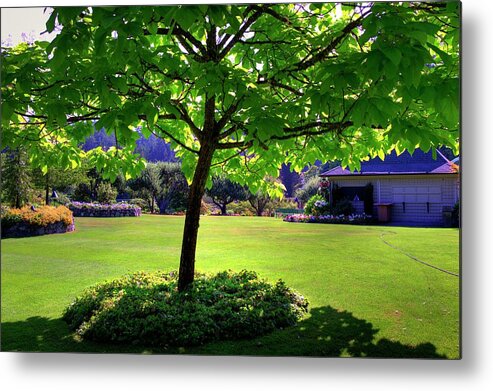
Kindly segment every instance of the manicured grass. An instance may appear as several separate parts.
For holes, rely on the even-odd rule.
[[[162,350],[148,349],[144,346],[113,346],[81,341],[74,337],[60,318],[64,308],[86,287],[133,271],[176,270],[178,265],[184,218],[171,216],[144,216],[137,218],[76,218],[76,231],[72,233],[28,238],[2,240],[2,310],[1,349],[6,351],[146,352],[165,353],[324,356],[431,357],[459,358],[459,278],[422,265],[383,243],[381,238],[424,261],[455,273],[459,271],[459,231],[455,229],[442,229],[286,223],[279,219],[248,217],[203,217],[201,221],[196,267],[198,271],[213,272],[229,269],[237,271],[244,269],[257,271],[261,277],[274,281],[280,278],[307,297],[310,303],[310,313],[297,327],[281,330],[255,340],[229,341],[192,348]]]

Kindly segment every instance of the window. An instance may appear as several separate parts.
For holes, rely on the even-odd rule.
[[[421,185],[417,186],[402,186],[393,188],[393,202],[396,203],[408,202],[409,203],[438,203],[442,201],[442,195],[441,186],[431,185]]]

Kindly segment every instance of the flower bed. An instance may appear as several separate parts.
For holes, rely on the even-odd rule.
[[[86,203],[82,202],[71,202],[68,206],[75,217],[132,217],[141,216],[141,209],[139,206],[122,202],[113,204]]]
[[[50,206],[45,206],[32,209],[33,208],[27,206],[20,209],[8,209],[2,210],[2,220],[1,224],[2,230],[1,236],[5,238],[10,237],[21,237],[36,236],[48,234],[62,233],[74,231],[75,227],[72,213],[67,207],[63,206],[54,207]]]
[[[367,215],[363,213],[364,214],[339,215],[338,216],[332,215],[327,215],[317,216],[301,214],[295,214],[286,216],[283,220],[288,222],[309,223],[349,224],[373,224],[375,221],[371,215]]]

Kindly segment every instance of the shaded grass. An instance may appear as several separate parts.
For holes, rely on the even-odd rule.
[[[457,271],[459,266],[458,229],[443,229],[284,223],[276,218],[211,217],[201,219],[196,266],[198,270],[205,272],[248,269],[257,271],[261,277],[274,281],[280,278],[307,297],[310,302],[310,315],[295,328],[279,331],[255,340],[216,343],[197,348],[164,351],[174,353],[346,356],[361,356],[438,357],[459,358],[459,279],[419,264],[384,244],[380,238],[381,234],[390,231],[385,237],[387,241],[427,262],[452,271]],[[143,216],[139,218],[77,218],[75,233],[28,238],[2,240],[2,350],[57,351],[143,352],[149,350],[141,346],[112,346],[76,341],[60,317],[63,310],[85,287],[135,271],[172,270],[178,268],[184,218],[172,216]]]

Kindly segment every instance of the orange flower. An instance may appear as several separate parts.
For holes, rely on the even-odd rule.
[[[53,223],[62,222],[67,225],[72,224],[73,219],[72,212],[67,207],[63,206],[54,207],[50,206],[45,206],[39,207],[34,210],[30,207],[26,206],[20,209],[10,209],[10,214],[19,216],[25,222],[33,225],[46,226]]]

